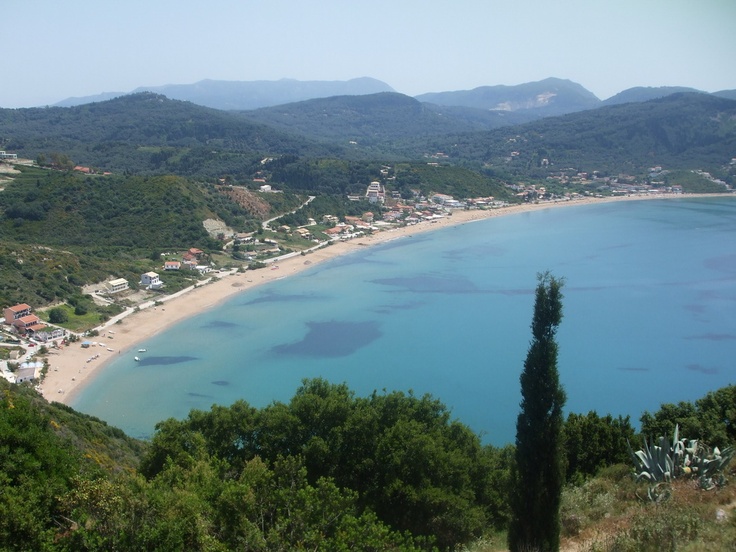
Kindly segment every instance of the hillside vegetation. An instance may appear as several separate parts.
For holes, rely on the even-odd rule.
[[[443,151],[456,160],[473,160],[503,169],[514,174],[540,177],[570,167],[591,173],[598,170],[601,175],[647,175],[651,167],[662,166],[671,169],[703,169],[728,178],[733,178],[733,166],[729,167],[736,144],[736,102],[703,94],[677,94],[649,102],[618,105],[543,120],[519,126],[454,137],[442,143],[436,141],[437,151]]]
[[[49,156],[56,152],[63,153],[75,163],[121,173],[194,175],[215,177],[224,174],[242,172],[244,166],[250,173],[264,155],[299,151],[304,155],[325,156],[334,154],[335,147],[326,148],[261,125],[257,125],[221,111],[167,98],[153,93],[144,92],[103,102],[65,108],[0,109],[0,125],[3,134],[0,139],[3,149],[11,150],[26,158],[35,159],[40,155]]]
[[[459,112],[420,102],[405,95],[394,93],[382,93],[368,96],[340,96],[320,99],[244,112],[240,115],[245,119],[316,140],[346,144],[354,142],[362,149],[369,147],[377,153],[381,152],[390,158],[402,150],[402,140],[492,128],[509,124],[509,117],[476,109],[474,118],[447,115]],[[469,113],[473,110],[466,108],[465,113]]]
[[[305,381],[290,401],[256,409],[241,400],[229,407],[213,406],[210,411],[192,411],[186,419],[161,421],[150,444],[137,441],[96,419],[40,398],[32,389],[0,381],[0,545],[3,550],[387,550],[448,550],[463,544],[476,551],[502,550],[508,514],[508,487],[514,447],[496,448],[485,445],[435,398],[394,392],[357,397],[345,386],[318,380]],[[622,438],[636,442],[628,422],[590,414],[569,417],[565,424],[567,457],[572,461],[595,452],[599,458],[586,465],[569,462],[561,515],[563,542],[578,541],[577,550],[701,550],[705,544],[723,550],[736,534],[732,485],[713,491],[698,491],[684,480],[673,487],[673,497],[666,507],[639,500],[646,486],[634,483],[632,466],[622,465]],[[733,436],[736,385],[710,394],[693,404],[681,403],[676,408],[701,422],[688,428],[696,438],[700,427],[706,435]],[[651,416],[660,426],[651,426],[645,416],[643,433],[683,421],[665,405]],[[569,438],[582,430],[583,443]],[[717,521],[717,510],[724,511],[725,521]]]
[[[442,151],[444,163],[460,164],[477,171],[489,165],[518,179],[543,179],[569,167],[614,176],[621,174],[646,177],[651,166],[662,166],[667,169],[701,169],[733,182],[734,165],[729,166],[736,142],[736,101],[701,93],[681,93],[646,102],[628,103],[547,118],[521,125],[515,123],[526,120],[521,112],[478,112],[475,108],[426,104],[399,94],[389,93],[320,99],[249,112],[224,112],[148,93],[140,93],[103,102],[68,108],[0,109],[0,147],[32,159],[61,152],[75,163],[112,171],[142,174],[173,174],[211,178],[230,175],[239,180],[249,179],[259,172],[263,158],[289,156],[304,159],[370,160],[376,162],[419,161]],[[478,131],[504,125],[494,130]]]
[[[79,294],[83,285],[102,281],[114,275],[136,283],[143,272],[161,269],[161,252],[185,251],[193,246],[211,254],[222,249],[224,243],[208,233],[203,223],[206,219],[217,219],[240,231],[258,229],[262,219],[292,210],[304,201],[303,197],[292,194],[260,194],[256,212],[252,212],[214,187],[175,176],[88,176],[75,172],[24,168],[0,194],[0,304],[28,303],[38,307]]]

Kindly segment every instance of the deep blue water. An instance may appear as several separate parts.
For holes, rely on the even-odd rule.
[[[148,350],[137,364],[131,354],[114,362],[79,395],[73,407],[108,421],[136,437],[150,436],[157,421],[241,399],[259,408],[275,400],[288,401],[304,378],[322,377],[337,383],[346,382],[360,397],[383,389],[430,393],[444,402],[456,417],[484,436],[484,441],[498,445],[513,442],[519,401],[519,377],[527,351],[537,272],[549,270],[564,281],[564,317],[558,333],[560,377],[568,396],[566,411],[630,415],[635,426],[642,412],[658,410],[660,403],[694,399],[736,381],[736,197],[621,202],[563,207],[495,218],[388,242],[317,266],[302,273],[236,296],[215,311],[188,320],[140,345]]]

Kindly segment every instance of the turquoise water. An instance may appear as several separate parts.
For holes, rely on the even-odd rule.
[[[519,401],[519,378],[529,342],[536,273],[547,270],[565,279],[564,318],[558,333],[560,377],[568,396],[567,411],[630,415],[636,425],[643,410],[656,411],[661,403],[693,400],[736,380],[736,197],[621,202],[548,209],[490,219],[397,240],[318,265],[301,274],[238,295],[213,312],[192,318],[139,345],[148,350],[139,364],[131,356],[114,362],[79,395],[73,407],[101,418],[137,437],[150,437],[156,422],[169,417],[184,418],[191,408],[203,409],[244,399],[256,407],[290,399],[303,378],[322,377],[337,383],[345,382],[360,396],[386,389],[429,393],[443,401],[457,418],[482,434],[485,441],[497,445],[513,442]]]

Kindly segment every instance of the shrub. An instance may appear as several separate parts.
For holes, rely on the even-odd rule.
[[[690,541],[697,537],[703,524],[698,515],[692,511],[679,507],[661,507],[638,514],[633,520],[629,535],[638,546],[638,550],[674,551],[685,541]]]
[[[60,324],[64,323],[68,321],[68,314],[64,308],[59,307],[55,307],[49,311],[49,321],[54,324]]]

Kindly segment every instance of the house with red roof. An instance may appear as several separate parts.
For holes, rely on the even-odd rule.
[[[14,321],[18,319],[31,314],[32,308],[27,304],[18,304],[13,306],[5,308],[4,311],[4,319],[6,324],[12,325]]]
[[[24,335],[42,330],[46,327],[36,315],[31,314],[29,315],[23,316],[16,319],[12,322],[13,329],[19,334]]]

